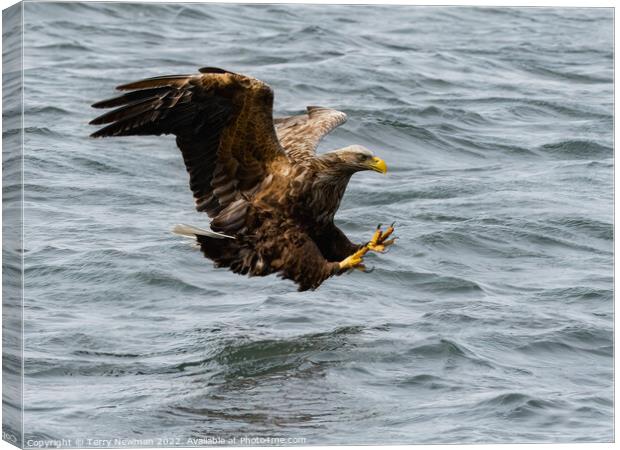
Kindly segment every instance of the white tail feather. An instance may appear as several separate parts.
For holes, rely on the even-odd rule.
[[[230,236],[210,230],[204,229],[197,227],[189,225],[183,224],[178,224],[173,228],[172,232],[179,235],[191,238],[195,238],[198,236],[203,236],[220,239],[228,238],[231,239],[235,239],[234,237]]]

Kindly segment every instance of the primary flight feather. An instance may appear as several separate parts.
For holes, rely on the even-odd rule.
[[[379,226],[367,244],[353,244],[334,223],[334,217],[351,176],[360,170],[372,170],[383,173],[387,170],[385,162],[363,147],[355,145],[323,154],[315,153],[319,142],[324,136],[346,121],[346,114],[332,109],[310,106],[304,115],[273,119],[273,91],[268,85],[254,78],[215,68],[204,68],[194,75],[175,75],[150,78],[118,86],[126,94],[95,103],[94,108],[117,108],[92,120],[91,124],[105,126],[90,136],[94,137],[173,134],[184,159],[197,210],[206,213],[212,220],[209,230],[183,225],[174,229],[177,233],[194,237],[204,253],[218,267],[227,267],[237,273],[261,276],[276,273],[297,283],[299,290],[315,289],[330,277],[354,269],[364,270],[363,257],[368,251],[382,251],[395,240],[388,239],[394,230],[392,226],[382,232]]]

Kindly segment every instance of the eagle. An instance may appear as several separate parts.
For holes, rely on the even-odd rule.
[[[367,271],[363,259],[368,251],[383,252],[394,243],[394,224],[383,230],[380,223],[367,243],[355,244],[334,224],[334,218],[352,174],[368,170],[386,174],[386,163],[363,146],[354,145],[320,154],[316,153],[318,144],[324,136],[346,121],[346,113],[325,107],[307,106],[305,114],[277,118],[273,116],[274,93],[269,85],[252,77],[213,67],[204,67],[196,74],[159,76],[121,85],[117,89],[126,92],[122,95],[94,103],[93,108],[115,108],[91,121],[91,125],[105,125],[90,137],[173,134],[183,157],[197,211],[206,213],[211,220],[209,230],[187,225],[177,225],[173,231],[196,240],[205,256],[213,261],[215,266],[228,268],[236,273],[257,276],[276,274],[297,284],[300,291],[317,289],[327,278],[357,269]]]

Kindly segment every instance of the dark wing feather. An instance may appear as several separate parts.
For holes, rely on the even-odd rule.
[[[274,121],[278,137],[282,146],[290,158],[295,161],[303,161],[314,157],[317,146],[322,138],[338,126],[346,122],[347,117],[345,113],[332,109],[315,106],[307,106],[307,114],[280,118],[276,118]]]
[[[278,273],[281,277],[295,281],[298,285],[300,290],[316,289],[324,281],[331,276],[341,273],[338,262],[331,262],[326,260],[314,240],[299,227],[265,218],[253,231],[253,236],[249,239],[243,236],[235,240],[227,239],[216,239],[206,236],[197,236],[198,241],[205,256],[213,260],[218,267],[229,267],[233,272],[255,276],[264,276],[273,273]]]
[[[131,91],[121,96],[95,103],[96,108],[118,107],[113,110],[94,119],[90,124],[107,125],[91,135],[95,137],[114,136],[174,134],[190,176],[190,185],[199,211],[206,211],[210,217],[215,217],[228,207],[234,208],[234,218],[237,222],[244,209],[233,203],[243,198],[267,176],[273,162],[278,159],[283,164],[288,164],[288,160],[277,139],[272,116],[273,94],[269,86],[255,79],[213,68],[203,68],[200,75],[175,75],[150,78],[119,86],[118,89]]]

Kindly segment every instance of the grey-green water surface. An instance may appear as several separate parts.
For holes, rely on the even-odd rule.
[[[612,441],[613,225],[613,66],[612,9],[561,9],[439,8],[379,6],[68,3],[27,3],[25,7],[25,417],[25,439],[154,439],[157,444],[191,445],[190,437],[265,437],[304,438],[306,444],[389,443]],[[274,277],[250,279],[215,268],[187,243],[169,232],[174,223],[207,224],[207,218],[195,212],[185,170],[172,136],[90,140],[88,122],[97,112],[89,104],[112,95],[117,84],[148,76],[190,72],[206,64],[249,74],[268,82],[275,90],[277,115],[296,113],[313,103],[346,111],[350,121],[322,142],[321,151],[356,143],[369,147],[388,162],[389,174],[362,173],[353,177],[336,221],[356,241],[367,240],[377,223],[397,222],[398,243],[389,254],[367,258],[377,270],[330,279],[316,292],[297,293],[293,284]]]

